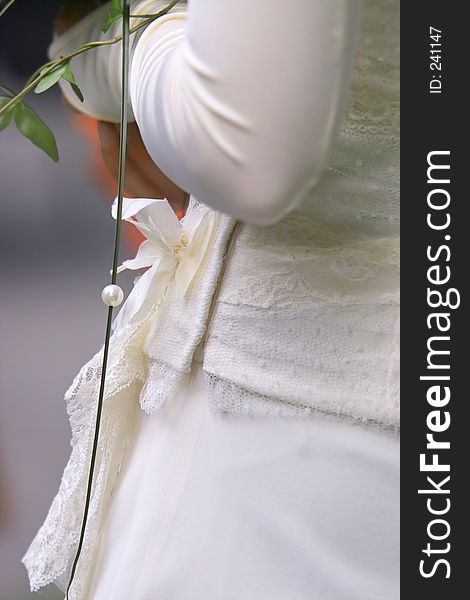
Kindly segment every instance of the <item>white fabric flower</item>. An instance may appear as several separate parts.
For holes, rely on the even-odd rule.
[[[147,239],[141,244],[135,257],[129,260],[125,260],[119,268],[118,272],[127,269],[135,270],[145,268],[149,268],[135,283],[134,287],[113,323],[113,330],[122,327],[132,322],[143,319],[152,308],[155,301],[164,291],[166,285],[173,276],[175,287],[180,298],[184,299],[189,288],[198,271],[214,230],[216,212],[209,209],[193,221],[187,219],[187,215],[179,220],[166,199],[123,198],[122,219],[133,224]],[[117,198],[112,206],[112,216],[117,219]]]

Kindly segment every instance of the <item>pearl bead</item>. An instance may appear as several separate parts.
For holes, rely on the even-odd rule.
[[[103,303],[107,306],[117,307],[121,304],[124,298],[124,294],[122,289],[118,285],[110,284],[105,287],[102,292],[101,296]]]

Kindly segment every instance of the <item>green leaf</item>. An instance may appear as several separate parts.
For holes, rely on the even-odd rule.
[[[17,105],[13,105],[13,106],[9,108],[6,112],[0,115],[0,131],[4,130],[10,123],[15,114],[16,108],[17,110]],[[0,109],[2,109],[6,104],[10,102],[12,98],[5,96],[0,96]]]
[[[63,75],[64,71],[67,65],[68,64],[60,65],[60,66],[53,70],[41,80],[38,84],[35,89],[35,94],[39,94],[49,89],[58,82]]]
[[[102,31],[107,32],[113,23],[122,17],[123,11],[123,0],[112,0],[109,12],[104,24],[103,23]]]
[[[59,160],[57,145],[53,134],[49,127],[44,123],[36,112],[30,107],[20,102],[15,111],[15,122],[19,131],[34,144],[44,151],[50,158],[56,162]]]
[[[75,80],[73,73],[71,69],[70,63],[66,63],[64,71],[62,74],[62,78],[69,82],[73,91],[81,102],[84,102],[84,97],[80,89]]]

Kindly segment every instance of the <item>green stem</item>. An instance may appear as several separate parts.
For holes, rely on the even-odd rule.
[[[126,150],[127,144],[128,122],[129,86],[129,28],[124,25],[123,30],[122,74],[121,106],[120,123],[119,166],[118,173],[117,213],[116,220],[112,272],[112,284],[116,284],[118,269],[122,215],[123,198],[124,194],[125,180]],[[124,0],[123,11],[123,19],[129,23],[129,0]]]
[[[122,75],[120,137],[119,160],[118,189],[118,200],[113,257],[112,276],[111,283],[116,284],[118,266],[124,189],[128,120],[128,94],[129,54],[129,0],[124,0],[123,4],[122,53]],[[73,581],[83,544],[91,498],[99,436],[101,417],[103,405],[106,374],[111,334],[113,308],[111,305],[108,309],[99,395],[96,416],[92,452],[88,476],[87,490],[78,546],[74,560],[66,592],[66,600],[69,600],[69,591]]]
[[[76,56],[93,49],[118,43],[123,39],[122,34],[109,40],[92,42],[89,42],[83,45],[76,50],[56,60],[50,61],[35,71],[28,81],[23,89],[13,98],[0,109],[0,116],[21,100],[45,77],[59,66],[69,61]],[[147,26],[161,16],[165,14],[181,0],[172,0],[167,6],[157,13],[151,15],[142,22],[129,29],[130,35]]]
[[[5,13],[16,0],[9,0],[6,4],[1,10],[0,8],[0,17]]]

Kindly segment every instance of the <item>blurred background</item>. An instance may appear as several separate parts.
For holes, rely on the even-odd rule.
[[[29,592],[27,575],[21,559],[46,516],[70,453],[70,432],[63,396],[78,371],[103,344],[106,310],[100,299],[101,289],[108,281],[112,258],[114,222],[110,215],[110,206],[115,194],[114,186],[100,161],[96,139],[96,124],[91,120],[71,118],[55,88],[39,96],[31,93],[25,101],[36,109],[55,134],[61,161],[57,164],[18,133],[13,124],[0,133],[0,600],[22,600],[28,598],[52,600],[64,597],[52,584],[34,595]],[[46,51],[51,39],[52,22],[61,0],[18,0],[0,20],[0,83],[18,91],[33,71],[47,60]],[[136,243],[128,238],[123,244],[122,255],[130,256]],[[133,277],[124,280],[123,287],[129,289]]]

